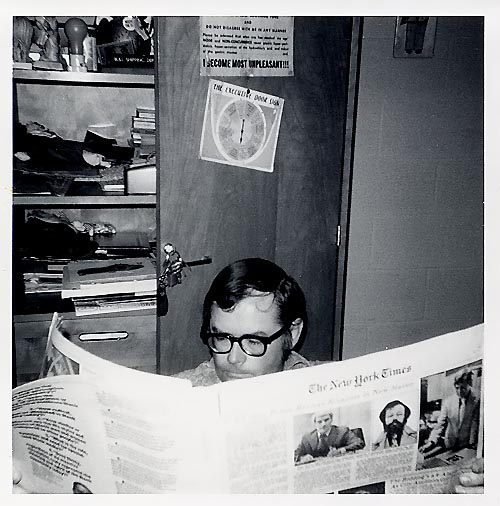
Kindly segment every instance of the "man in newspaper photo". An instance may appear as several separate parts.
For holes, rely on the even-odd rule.
[[[338,426],[333,424],[333,414],[330,412],[318,412],[313,415],[312,420],[315,426],[315,429],[303,435],[301,442],[295,451],[295,460],[296,464],[300,464],[309,462],[319,457],[334,457],[343,455],[348,452],[363,449],[365,445],[364,441],[346,426]]]
[[[408,418],[410,417],[411,411],[409,407],[399,400],[395,400],[388,403],[381,411],[379,417],[383,427],[383,431],[372,444],[372,450],[378,450],[388,448],[404,446],[417,443],[417,432],[407,424]]]
[[[445,448],[448,449],[459,450],[463,448],[477,448],[480,412],[480,396],[472,387],[473,372],[465,367],[454,375],[454,383],[455,393],[443,400],[440,413],[435,427],[428,438],[428,442],[419,449],[420,452],[425,453],[431,450],[436,446],[439,439],[443,437]]]

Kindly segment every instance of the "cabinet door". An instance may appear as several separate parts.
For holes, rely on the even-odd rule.
[[[170,374],[195,366],[209,356],[199,338],[203,297],[216,273],[228,263],[241,258],[258,256],[275,261],[299,281],[306,295],[310,322],[307,336],[299,351],[311,359],[332,360],[337,269],[336,235],[340,212],[340,199],[352,24],[352,18],[326,17],[296,17],[294,21],[294,77],[217,77],[217,79],[283,98],[284,106],[273,172],[269,173],[205,161],[198,156],[209,78],[200,76],[199,49],[199,17],[160,17],[157,24],[157,107],[160,148],[159,152],[158,243],[172,242],[187,261],[210,255],[214,261],[210,265],[193,267],[181,284],[169,290],[169,313],[158,321],[159,360],[161,373]]]

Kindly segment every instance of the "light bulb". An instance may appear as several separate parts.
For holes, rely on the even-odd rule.
[[[66,21],[64,30],[69,41],[70,49],[70,66],[72,71],[86,71],[87,69],[85,65],[84,58],[83,41],[86,36],[88,31],[86,23],[81,18],[71,18]]]
[[[69,41],[70,45],[70,53],[83,55],[83,41],[87,34],[88,29],[86,23],[82,19],[78,18],[71,18],[66,21],[64,29]]]

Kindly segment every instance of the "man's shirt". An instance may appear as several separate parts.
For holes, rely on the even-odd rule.
[[[203,362],[195,368],[183,371],[173,376],[176,377],[190,380],[193,386],[210,386],[221,382],[217,375],[215,369],[215,365],[213,359],[211,359]],[[292,351],[289,357],[284,364],[284,370],[298,369],[299,368],[308,367],[314,364],[297,353]]]
[[[364,441],[359,437],[347,426],[336,425],[332,425],[327,437],[325,439],[326,444],[323,446],[321,443],[321,439],[316,429],[303,435],[300,443],[295,451],[295,461],[297,462],[305,455],[309,455],[314,458],[327,456],[331,448],[338,449],[344,449],[344,453],[348,451],[354,451],[363,449],[365,445]]]

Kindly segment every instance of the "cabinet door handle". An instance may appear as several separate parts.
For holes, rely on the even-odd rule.
[[[124,331],[118,331],[114,332],[105,332],[87,333],[83,333],[79,335],[80,341],[97,341],[120,340],[128,338],[128,332]]]

